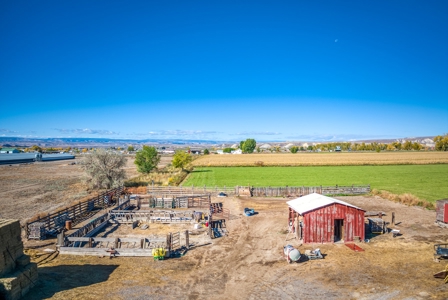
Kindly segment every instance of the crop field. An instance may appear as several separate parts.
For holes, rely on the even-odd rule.
[[[225,155],[205,155],[193,161],[193,166],[198,167],[218,167],[241,166],[329,166],[352,165],[407,165],[411,164],[415,165],[436,164],[448,164],[448,152],[382,152],[378,153],[374,152],[367,152],[317,153],[309,153],[283,154],[279,153],[263,154]]]
[[[434,165],[396,165],[374,166],[318,166],[296,167],[204,167],[195,169],[183,184],[185,186],[232,186],[241,185],[262,186],[325,186],[361,184],[370,184],[372,189],[384,190],[397,194],[410,193],[424,200],[433,201],[448,197],[448,164],[436,164]]]

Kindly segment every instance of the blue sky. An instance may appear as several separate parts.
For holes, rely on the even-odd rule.
[[[388,138],[435,135],[448,132],[448,1],[118,1],[28,1],[4,0],[0,5],[0,136],[65,137],[97,137],[143,139],[149,138],[229,140],[252,138],[259,140],[292,140]]]

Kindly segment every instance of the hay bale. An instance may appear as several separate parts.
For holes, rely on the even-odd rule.
[[[0,240],[2,241],[0,244],[0,276],[12,272],[16,266],[16,260],[23,255],[23,243],[21,239],[21,230],[19,221],[17,220],[0,219]]]
[[[37,281],[38,277],[37,268],[37,264],[31,263],[18,270],[5,276],[7,277],[0,278],[0,295],[6,300],[14,300],[19,299],[25,295],[33,286]]]

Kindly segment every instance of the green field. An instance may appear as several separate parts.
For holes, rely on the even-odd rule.
[[[234,186],[239,185],[264,186],[316,186],[353,185],[370,184],[372,189],[384,190],[397,194],[410,193],[422,199],[433,201],[444,198],[448,198],[448,164],[440,164],[436,165],[404,165],[372,166],[328,166],[306,167],[212,167],[196,168],[182,185],[185,186]]]

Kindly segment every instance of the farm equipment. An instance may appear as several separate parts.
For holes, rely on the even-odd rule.
[[[307,250],[305,251],[305,255],[309,260],[322,259],[323,259],[323,257],[321,253],[320,249],[316,248],[318,249],[312,250]]]
[[[154,260],[164,260],[166,252],[166,250],[162,247],[158,248],[154,248],[152,251],[152,255],[153,253]]]
[[[244,214],[247,216],[251,216],[255,214],[255,213],[254,209],[246,208],[244,208]]]
[[[288,263],[295,262],[299,261],[301,257],[300,251],[296,249],[291,245],[287,245],[285,246],[284,247],[284,256],[286,259]]]
[[[395,238],[395,237],[400,235],[400,230],[394,229],[392,229],[391,232],[392,233],[394,238]]]
[[[434,260],[437,262],[439,262],[440,258],[448,259],[448,244],[435,244],[434,247],[435,252],[434,255]]]
[[[438,272],[433,275],[435,279],[436,278],[439,278],[444,279],[444,283],[448,283],[448,265],[446,265],[445,270]]]

